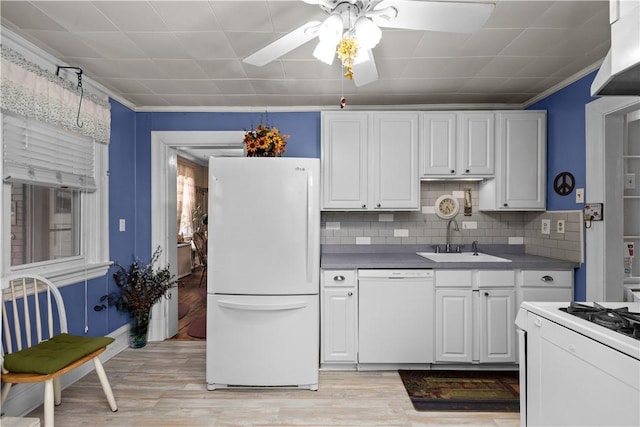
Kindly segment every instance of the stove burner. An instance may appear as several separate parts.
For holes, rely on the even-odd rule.
[[[592,306],[572,302],[569,307],[560,308],[560,310],[607,328],[627,336],[640,340],[640,313],[629,312],[628,307],[622,307],[613,309],[605,307],[596,303]]]

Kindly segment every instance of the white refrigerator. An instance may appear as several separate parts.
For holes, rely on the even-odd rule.
[[[209,163],[208,256],[207,297],[206,381],[208,390],[232,387],[296,387],[317,390],[319,359],[319,264],[320,258],[319,159],[293,158],[212,158]]]

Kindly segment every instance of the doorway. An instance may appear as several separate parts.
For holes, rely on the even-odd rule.
[[[622,301],[625,277],[624,254],[624,242],[628,236],[625,232],[625,197],[628,197],[625,188],[625,148],[628,143],[630,123],[635,122],[640,114],[640,97],[616,97],[601,97],[586,105],[586,203],[603,203],[603,221],[592,221],[591,227],[586,230],[586,301]]]
[[[151,247],[160,246],[164,249],[159,260],[160,265],[169,264],[172,274],[177,275],[177,248],[176,233],[177,189],[177,151],[187,149],[207,158],[211,155],[242,155],[244,149],[243,144],[244,131],[151,131],[151,218],[152,226]],[[178,290],[175,286],[168,294],[168,298],[162,299],[152,310],[152,318],[149,328],[149,341],[162,341],[175,335],[178,330]]]

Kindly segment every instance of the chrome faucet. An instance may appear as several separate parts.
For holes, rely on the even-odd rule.
[[[455,225],[454,231],[459,231],[459,227],[457,222],[455,219],[451,219],[448,221],[447,228],[446,239],[445,252],[449,253],[450,251],[451,253],[451,224],[454,223]]]
[[[478,250],[477,246],[478,242],[477,241],[473,241],[472,243],[472,247],[473,255],[478,255]]]

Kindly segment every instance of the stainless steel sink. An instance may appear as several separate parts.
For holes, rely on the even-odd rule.
[[[456,253],[454,252],[450,253],[416,252],[416,254],[432,261],[437,262],[510,262],[512,260],[483,253],[479,253],[475,255],[471,252]]]

